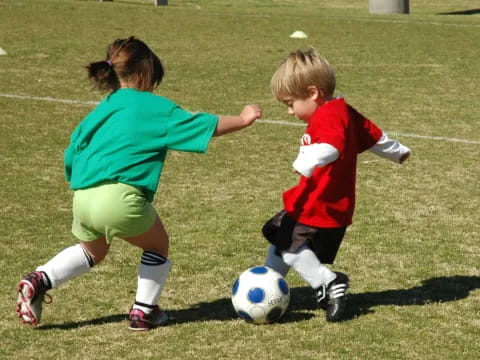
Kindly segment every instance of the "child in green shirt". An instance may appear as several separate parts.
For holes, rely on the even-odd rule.
[[[204,153],[212,137],[243,129],[261,117],[262,111],[257,105],[246,105],[238,116],[221,116],[205,113],[192,113],[184,110],[167,98],[153,94],[153,90],[162,82],[164,70],[160,60],[143,41],[132,37],[125,39],[118,39],[108,46],[105,60],[90,63],[87,67],[89,77],[98,89],[109,93],[93,111],[85,117],[72,134],[69,145],[65,152],[65,174],[73,193],[73,218],[72,232],[79,240],[79,244],[67,248],[23,278],[18,285],[17,313],[22,322],[33,325],[40,323],[43,301],[47,291],[75,277],[90,271],[93,266],[101,262],[107,254],[112,240],[122,239],[143,250],[138,271],[138,283],[135,301],[129,313],[130,330],[148,330],[166,322],[168,317],[157,304],[171,266],[168,258],[169,240],[162,222],[151,202],[156,192],[168,150]]]

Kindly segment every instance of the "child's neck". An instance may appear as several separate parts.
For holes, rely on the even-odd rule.
[[[317,102],[319,106],[321,106],[330,101],[334,100],[335,98],[331,96],[327,96],[325,97],[319,98]]]

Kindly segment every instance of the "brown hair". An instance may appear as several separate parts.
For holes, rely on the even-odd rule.
[[[336,83],[335,75],[333,69],[325,58],[320,55],[312,48],[307,50],[297,50],[290,53],[286,60],[283,61],[274,74],[271,80],[271,88],[274,95],[280,102],[286,98],[291,97],[302,99],[308,97],[309,93],[308,86],[316,86],[321,93],[323,97],[332,96],[335,89]]]
[[[88,77],[100,91],[114,91],[120,88],[120,81],[127,83],[131,86],[141,91],[153,91],[162,81],[164,74],[164,69],[160,60],[149,48],[144,42],[132,36],[126,39],[118,39],[108,46],[105,60],[90,63],[87,67]]]

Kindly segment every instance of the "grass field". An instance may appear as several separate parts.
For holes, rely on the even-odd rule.
[[[480,135],[477,109],[479,84],[480,3],[466,0],[410,1],[410,15],[369,15],[367,0],[171,0],[167,7],[154,7],[151,1],[126,0],[103,3],[93,0],[0,0],[0,45],[9,55],[0,56],[0,263],[0,359],[476,359],[480,357]],[[117,38],[134,34],[147,42],[164,61],[167,76],[157,92],[194,111],[237,114],[246,103],[258,103],[264,110],[264,120],[244,131],[213,140],[206,155],[170,153],[155,202],[170,234],[172,270],[160,303],[174,318],[170,325],[143,334],[129,332],[126,315],[134,298],[140,251],[124,243],[114,243],[107,259],[90,273],[52,291],[53,303],[44,307],[42,324],[34,329],[21,325],[15,315],[16,283],[24,275],[76,241],[71,234],[71,195],[63,174],[63,153],[72,130],[101,97],[87,81],[84,66],[91,61],[103,59],[106,45]],[[333,268],[350,274],[352,281],[345,322],[327,323],[323,311],[316,309],[310,288],[293,272],[287,276],[293,294],[289,311],[279,323],[266,326],[252,326],[236,318],[229,299],[233,281],[245,268],[263,263],[267,245],[259,232],[263,223],[281,207],[281,193],[298,180],[290,171],[303,129],[271,95],[268,81],[279,62],[294,48],[313,46],[328,58],[337,71],[338,91],[354,106],[413,150],[413,157],[402,167],[365,153],[359,159],[357,212]],[[309,34],[307,39],[292,39],[288,36],[297,29]]]

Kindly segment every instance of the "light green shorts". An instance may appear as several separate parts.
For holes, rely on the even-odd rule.
[[[80,241],[93,241],[104,235],[108,244],[115,238],[122,238],[136,236],[145,232],[151,228],[157,216],[156,210],[151,203],[147,201],[144,194],[139,188],[126,184],[114,182],[105,182],[90,188],[75,191],[73,199],[73,218],[72,232]]]

